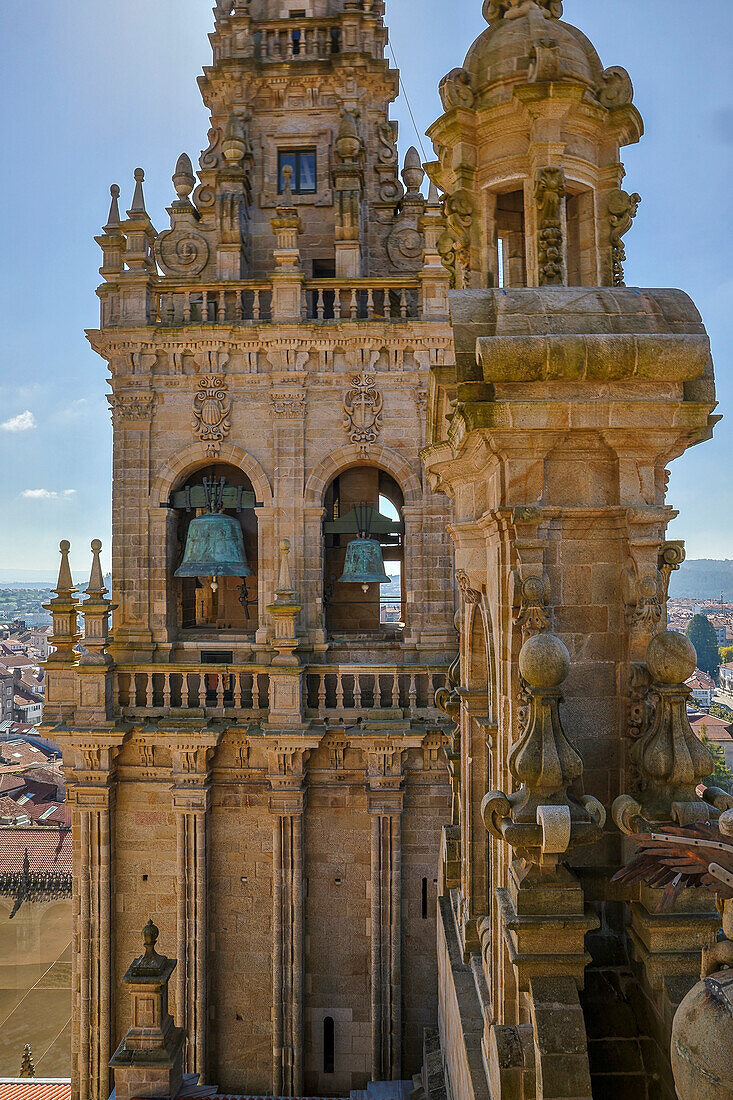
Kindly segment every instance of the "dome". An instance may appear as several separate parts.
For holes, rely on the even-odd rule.
[[[476,91],[498,80],[517,78],[525,82],[531,63],[531,56],[537,43],[552,40],[557,44],[557,57],[559,72],[566,77],[578,79],[597,89],[602,82],[603,66],[597,53],[589,39],[577,28],[558,20],[550,19],[537,7],[531,7],[521,18],[499,20],[483,32],[470,48],[463,67],[471,76],[472,88]]]

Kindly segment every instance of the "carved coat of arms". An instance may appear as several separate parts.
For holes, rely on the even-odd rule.
[[[200,378],[198,392],[194,398],[193,406],[194,414],[194,429],[202,442],[207,443],[207,455],[215,458],[219,455],[222,443],[229,433],[231,426],[230,416],[232,405],[231,397],[227,391],[227,384],[222,376],[207,375]]]
[[[382,426],[383,397],[375,387],[376,376],[362,372],[351,379],[352,388],[348,391],[344,399],[344,428],[348,431],[350,440],[358,447],[360,454],[367,455],[371,445],[378,439]]]

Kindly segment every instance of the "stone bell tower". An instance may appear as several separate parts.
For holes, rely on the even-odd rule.
[[[710,342],[694,303],[682,291],[625,288],[623,234],[630,228],[640,197],[624,191],[620,147],[641,138],[642,124],[626,70],[605,67],[583,33],[564,21],[558,0],[485,0],[487,28],[440,86],[445,114],[429,129],[438,159],[426,169],[445,194],[446,227],[437,244],[456,289],[450,295],[457,368],[432,372],[424,461],[432,483],[454,501],[453,537],[461,596],[461,658],[454,691],[441,700],[456,724],[449,755],[454,790],[453,819],[444,832],[438,931],[440,1035],[426,1066],[451,1096],[497,1099],[648,1095],[671,1100],[670,1027],[677,1003],[699,976],[700,946],[713,938],[717,919],[702,891],[688,890],[671,913],[660,913],[660,890],[621,893],[612,879],[631,847],[625,837],[666,823],[700,821],[718,812],[699,797],[697,786],[710,770],[710,757],[686,720],[687,679],[695,664],[687,640],[665,630],[669,578],[684,559],[684,546],[665,537],[674,512],[666,500],[669,462],[712,435],[716,402]]]
[[[409,1078],[421,1065],[423,1029],[437,1024],[435,909],[440,830],[451,804],[444,753],[446,718],[433,704],[455,656],[454,597],[446,502],[427,485],[419,457],[425,434],[429,370],[453,364],[446,274],[436,248],[443,220],[437,192],[422,194],[424,172],[414,149],[398,164],[396,126],[387,115],[399,82],[386,57],[383,0],[222,0],[215,8],[212,61],[199,81],[212,124],[197,172],[185,153],[175,165],[169,227],[158,233],[146,208],[141,168],[125,214],[117,185],[99,244],[102,251],[101,324],[88,338],[109,367],[114,434],[113,591],[107,600],[97,565],[83,605],[77,602],[66,543],[53,611],[56,651],[49,666],[46,724],[64,745],[75,841],[73,1082],[78,1100],[107,1100],[109,1058],[128,1028],[128,991],[119,982],[150,912],[178,962],[171,983],[171,1013],[184,1034],[184,1070],[231,1093],[342,1096],[373,1081]],[[358,572],[348,547],[359,538],[384,571]],[[84,616],[82,658],[77,650],[77,612]]]

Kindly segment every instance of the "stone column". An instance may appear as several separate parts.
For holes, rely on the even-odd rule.
[[[402,770],[402,748],[391,742],[373,742],[368,751],[368,808],[371,815],[371,955],[372,1077],[374,1081],[402,1078],[402,849],[401,818],[404,800],[404,776]]]
[[[111,883],[113,872],[113,828],[115,793],[110,774],[111,752],[95,747],[78,749],[84,764],[75,770],[77,778],[68,788],[68,798],[71,808],[75,850],[72,973],[72,1082],[74,1094],[82,1100],[107,1100],[110,1090],[108,1066],[111,1048],[113,994],[111,968],[114,951],[111,915]]]
[[[176,818],[176,876],[177,884],[176,929],[179,969],[176,988],[176,1018],[186,1037],[184,1063],[185,1071],[198,1074],[202,1084],[207,1078],[208,962],[208,815],[210,807],[210,782],[209,765],[217,735],[199,733],[196,738],[175,741],[172,745],[173,767],[172,808]]]
[[[272,1092],[276,1096],[301,1096],[304,1090],[304,1023],[305,963],[303,818],[306,796],[304,787],[305,765],[310,751],[318,745],[318,738],[303,744],[303,737],[275,735],[272,745],[268,747],[270,792],[269,807],[273,820],[273,1070]]]

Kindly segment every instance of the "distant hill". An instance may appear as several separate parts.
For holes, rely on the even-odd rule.
[[[722,592],[725,602],[733,602],[733,560],[717,560],[702,559],[685,561],[679,570],[672,574],[670,586],[670,596],[704,600],[719,599]]]

